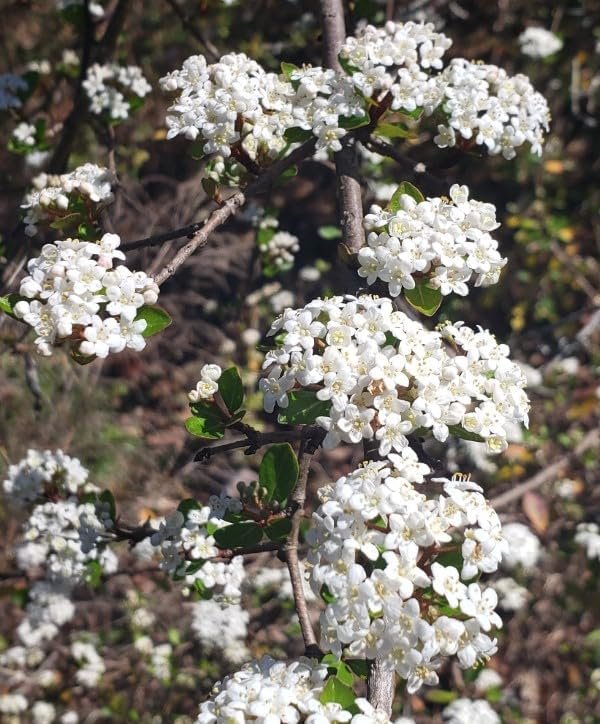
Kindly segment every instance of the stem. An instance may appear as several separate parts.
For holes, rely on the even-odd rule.
[[[301,430],[288,430],[260,433],[246,425],[247,429],[243,430],[245,437],[242,439],[201,448],[196,454],[194,460],[199,461],[209,460],[213,455],[241,448],[248,448],[245,454],[254,454],[261,447],[272,443],[283,442],[304,441],[312,445],[315,450],[324,437],[324,430],[318,427],[306,427]]]

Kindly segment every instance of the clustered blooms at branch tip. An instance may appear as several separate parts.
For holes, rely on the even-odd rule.
[[[103,358],[127,348],[139,351],[145,347],[144,331],[147,325],[145,319],[136,319],[139,309],[146,304],[153,304],[157,301],[159,290],[153,279],[141,271],[133,272],[125,265],[113,267],[114,259],[125,259],[123,252],[119,251],[120,239],[118,235],[107,233],[97,242],[88,242],[77,239],[69,239],[43,245],[40,256],[29,260],[27,267],[29,275],[21,281],[20,295],[31,301],[21,300],[15,304],[14,314],[34,328],[37,335],[35,342],[39,354],[50,356],[54,345],[68,339],[79,354]]]
[[[113,122],[127,119],[131,111],[138,107],[140,102],[152,89],[138,66],[123,66],[113,63],[102,65],[95,62],[88,70],[83,86],[90,101],[90,111],[97,115],[105,115]]]
[[[501,627],[501,620],[496,612],[497,596],[493,588],[484,588],[473,578],[496,570],[507,547],[498,516],[481,494],[482,488],[461,476],[449,479],[434,479],[444,491],[429,497],[416,489],[430,471],[409,447],[400,455],[390,454],[385,461],[370,462],[318,491],[322,503],[313,516],[313,525],[307,536],[312,589],[328,603],[321,617],[321,646],[339,657],[378,659],[406,680],[408,693],[414,693],[424,684],[432,685],[438,682],[437,670],[445,657],[456,655],[461,666],[467,669],[496,652],[496,641],[487,635],[492,627]],[[447,563],[438,551],[443,547],[446,552],[459,552],[463,564]]]
[[[69,214],[85,211],[95,216],[100,208],[113,200],[112,185],[114,181],[113,174],[106,169],[91,163],[87,163],[70,172],[60,175],[51,175],[42,173],[35,177],[32,182],[34,188],[27,193],[21,207],[24,211],[25,234],[33,237],[37,232],[37,226],[42,221],[53,221]]]
[[[443,326],[440,331],[429,331],[394,308],[390,299],[366,296],[339,296],[326,299],[316,299],[299,310],[288,309],[272,325],[270,335],[277,335],[278,347],[267,353],[264,366],[269,372],[259,383],[267,412],[288,406],[290,393],[299,388],[316,388],[316,398],[324,402],[326,409],[316,422],[327,431],[323,446],[330,449],[341,442],[355,443],[372,439],[379,441],[379,454],[386,455],[391,451],[400,451],[408,445],[408,436],[417,430],[430,429],[438,440],[446,441],[450,426],[459,426],[481,437],[493,453],[506,449],[506,430],[509,424],[519,421],[527,424],[529,403],[524,391],[525,379],[520,367],[508,359],[509,347],[497,342],[491,333],[482,329],[475,331],[459,322]],[[454,354],[448,354],[445,344],[452,345]]]
[[[390,295],[395,298],[404,289],[414,289],[417,280],[426,279],[431,287],[439,289],[443,296],[454,293],[464,296],[468,294],[468,282],[474,280],[475,286],[486,286],[496,283],[507,259],[500,256],[497,243],[488,233],[499,227],[493,205],[468,199],[468,187],[455,184],[449,189],[450,200],[432,198],[418,202],[408,194],[402,194],[399,199],[399,209],[394,212],[374,205],[364,220],[368,244],[358,252],[359,269],[357,273],[371,285],[378,279],[387,283]]]

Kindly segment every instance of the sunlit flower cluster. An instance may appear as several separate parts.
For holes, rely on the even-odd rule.
[[[25,122],[20,122],[13,130],[11,136],[18,142],[31,147],[35,145],[36,139],[36,129],[35,125]]]
[[[387,461],[370,462],[318,491],[322,504],[313,515],[313,526],[306,537],[310,547],[308,562],[312,564],[311,586],[328,604],[321,618],[321,646],[339,656],[344,653],[351,658],[379,659],[405,679],[409,693],[414,693],[424,684],[437,684],[436,672],[445,657],[457,655],[460,665],[466,668],[496,652],[496,643],[487,633],[502,624],[496,611],[497,597],[493,589],[483,587],[473,578],[496,570],[506,546],[498,516],[481,494],[482,488],[461,476],[436,480],[443,491],[430,497],[417,490],[429,470],[409,448],[403,455],[389,454]],[[443,552],[459,550],[462,564],[444,563]]]
[[[257,239],[261,254],[264,271],[271,275],[291,268],[294,262],[295,255],[300,249],[299,238],[285,230],[278,230],[279,223],[277,219],[272,217],[268,217],[260,221]]]
[[[449,704],[442,712],[444,724],[501,724],[501,719],[485,699],[473,700],[466,698],[459,698]]]
[[[224,606],[216,600],[201,600],[193,604],[191,629],[194,635],[201,645],[203,656],[218,651],[229,661],[235,664],[239,664],[250,658],[250,653],[245,644],[249,614],[238,604]]]
[[[270,413],[275,407],[286,408],[293,389],[317,386],[316,398],[324,403],[323,412],[315,421],[327,431],[323,446],[330,449],[341,442],[355,443],[373,439],[378,441],[380,455],[402,450],[408,443],[407,436],[418,429],[430,429],[438,440],[446,441],[450,426],[460,426],[484,439],[489,449],[498,453],[506,447],[506,427],[515,420],[527,423],[528,401],[524,390],[525,380],[521,369],[508,359],[509,349],[484,330],[475,331],[459,323],[443,327],[441,331],[430,331],[393,308],[391,300],[368,296],[354,297],[348,296],[314,300],[301,309],[288,309],[272,325],[270,334],[277,334],[278,347],[267,353],[264,366],[269,372],[259,383],[264,395],[264,409]],[[450,354],[445,344],[452,345],[454,354]]]
[[[327,666],[305,658],[287,664],[265,656],[260,661],[248,663],[240,670],[222,680],[214,686],[209,700],[201,704],[196,724],[228,724],[233,721],[238,722],[253,721],[264,724],[283,722],[294,724],[301,722],[308,724],[331,724],[347,722],[351,724],[390,724],[390,720],[383,712],[375,710],[365,699],[357,699],[355,703],[362,713],[353,715],[336,702],[322,703],[320,699],[328,674]]]
[[[533,58],[545,58],[561,50],[563,46],[562,40],[552,32],[541,27],[529,26],[519,36],[518,41],[523,54]]]
[[[6,110],[12,108],[18,108],[23,104],[18,95],[19,92],[27,90],[27,83],[21,76],[11,73],[2,73],[0,76],[0,110]]]
[[[360,266],[357,273],[366,279],[369,286],[379,279],[387,283],[391,297],[398,296],[403,289],[413,289],[418,280],[425,278],[431,287],[439,289],[443,295],[454,293],[464,296],[468,294],[468,281],[479,287],[495,284],[506,261],[498,252],[498,245],[489,232],[497,228],[495,206],[468,199],[469,188],[455,184],[449,190],[450,199],[432,198],[418,202],[408,194],[402,194],[398,200],[399,209],[393,212],[374,205],[364,220],[368,245],[359,250],[358,259]]]
[[[143,334],[148,322],[136,318],[141,307],[156,302],[159,290],[153,279],[141,271],[133,272],[125,265],[113,267],[114,259],[123,260],[125,255],[119,250],[120,240],[119,235],[106,233],[98,242],[87,242],[76,239],[62,240],[42,247],[40,256],[29,260],[27,267],[29,274],[21,281],[20,295],[26,299],[17,302],[14,308],[15,315],[34,328],[37,335],[35,343],[38,353],[49,357],[54,346],[68,339],[80,355],[103,358],[128,348],[138,351],[144,348],[146,343]]]
[[[540,155],[545,132],[549,129],[550,114],[546,99],[533,88],[527,76],[520,74],[511,77],[500,67],[454,58],[438,78],[438,87],[443,99],[438,104],[447,117],[446,123],[438,125],[438,134],[434,139],[435,143],[442,148],[456,146],[458,136],[486,147],[490,154],[502,154],[507,160],[515,157],[517,148],[528,142],[532,152]],[[426,108],[427,113],[432,112],[434,108]]]
[[[25,211],[24,222],[26,226],[25,233],[29,236],[35,236],[39,222],[51,222],[58,218],[84,210],[93,212],[94,217],[102,206],[111,202],[113,198],[112,190],[113,176],[107,169],[91,163],[86,163],[71,172],[59,175],[40,174],[33,179],[33,189],[27,193],[21,207]]]
[[[171,576],[184,582],[186,590],[195,588],[210,596],[219,603],[238,603],[241,596],[241,586],[245,575],[242,556],[234,557],[231,561],[219,560],[219,549],[212,534],[220,528],[231,524],[223,518],[229,512],[238,512],[241,508],[240,501],[224,495],[210,497],[208,506],[193,507],[185,512],[176,510],[160,523],[158,530],[151,536],[151,544],[159,548],[162,556],[161,567]]]
[[[221,377],[222,371],[221,367],[215,364],[206,364],[201,368],[200,379],[197,383],[195,388],[188,393],[189,402],[195,403],[201,400],[212,400],[215,394],[218,390],[218,381]]]
[[[502,563],[503,567],[510,569],[520,566],[525,570],[534,569],[542,553],[542,546],[539,539],[526,525],[516,522],[504,524],[503,529],[504,536],[508,543],[508,549],[503,558]]]
[[[600,526],[592,521],[588,523],[578,523],[575,536],[575,542],[586,549],[586,554],[589,559],[600,559]]]
[[[90,101],[90,111],[96,115],[106,114],[113,122],[127,119],[130,113],[151,90],[151,87],[138,66],[121,66],[114,63],[101,65],[95,62],[88,70],[83,86]]]
[[[75,641],[71,647],[71,654],[77,663],[79,668],[76,674],[76,681],[87,688],[93,688],[97,686],[102,675],[106,669],[103,661],[93,644],[81,641]]]

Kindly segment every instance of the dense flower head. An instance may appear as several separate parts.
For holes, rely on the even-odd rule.
[[[277,334],[278,347],[267,353],[264,366],[269,372],[260,382],[266,411],[289,406],[289,393],[298,388],[316,388],[316,399],[325,403],[326,411],[315,421],[327,431],[323,446],[330,449],[341,442],[355,443],[372,439],[379,441],[379,453],[383,455],[406,448],[410,433],[428,428],[439,441],[446,441],[450,426],[460,426],[484,439],[489,449],[498,452],[506,447],[506,427],[516,421],[527,423],[528,401],[524,391],[525,379],[520,367],[508,359],[509,349],[484,329],[473,330],[459,322],[431,332],[393,307],[391,300],[363,295],[315,299],[301,309],[287,309],[272,325],[270,334]],[[451,355],[446,345],[453,347]]]
[[[4,492],[10,497],[11,501],[21,505],[33,502],[42,498],[47,495],[60,495],[66,497],[82,492],[93,492],[96,488],[88,482],[88,471],[81,463],[79,459],[68,456],[61,450],[49,451],[39,451],[30,449],[24,458],[17,463],[9,466],[6,478],[3,483]]]
[[[459,698],[454,701],[443,709],[443,719],[445,724],[501,724],[501,719],[485,699],[473,700],[466,698]]]
[[[209,497],[209,505],[194,507],[185,511],[176,510],[160,523],[158,530],[151,537],[152,545],[159,548],[162,556],[161,567],[170,575],[184,582],[186,589],[197,587],[205,591],[218,603],[238,603],[241,596],[241,586],[245,574],[242,557],[235,557],[230,561],[218,560],[219,551],[213,533],[218,529],[231,524],[224,518],[228,512],[239,512],[241,505],[240,501],[225,495]]]
[[[586,549],[586,554],[589,559],[600,559],[600,527],[597,523],[591,522],[584,522],[577,525],[575,537],[575,542]]]
[[[497,593],[472,580],[478,575],[496,571],[506,546],[497,514],[486,501],[479,487],[464,476],[432,481],[440,484],[441,492],[428,496],[418,490],[429,470],[408,447],[401,455],[389,454],[387,461],[372,461],[318,491],[322,503],[313,515],[313,526],[307,535],[312,588],[328,604],[321,618],[321,646],[337,655],[381,660],[406,680],[410,694],[424,685],[438,682],[436,671],[445,656],[457,655],[460,665],[467,668],[495,652],[495,643],[487,633],[502,624],[496,611]],[[459,551],[462,564],[444,562],[442,552]]]
[[[71,647],[71,654],[78,665],[78,670],[75,677],[77,682],[87,688],[93,688],[97,686],[100,679],[106,668],[104,663],[96,648],[92,643],[81,641],[75,641]]]
[[[351,724],[390,724],[390,720],[383,712],[376,710],[365,700],[359,698],[355,702],[361,713],[353,715],[336,702],[322,703],[320,699],[328,674],[327,666],[310,659],[302,658],[287,664],[265,656],[260,661],[248,663],[238,671],[219,682],[214,686],[209,700],[201,704],[196,724],[226,724],[250,721],[260,724],[296,724],[302,722],[309,724],[333,724],[347,722]]]
[[[488,152],[495,155],[501,153],[507,160],[515,157],[517,148],[526,142],[530,144],[532,152],[540,155],[545,131],[549,129],[550,114],[547,102],[541,94],[535,91],[526,75],[519,74],[512,77],[499,67],[458,58],[452,60],[445,70],[438,76],[437,85],[441,99],[425,107],[426,114],[430,114],[439,106],[446,115],[446,123],[438,125],[438,134],[433,140],[442,148],[456,145],[458,136],[487,148]]]
[[[197,383],[195,388],[188,393],[189,402],[195,403],[201,400],[212,400],[215,394],[218,390],[218,381],[221,377],[222,371],[221,366],[214,364],[206,364],[201,368],[200,379]]]
[[[96,215],[99,209],[113,200],[112,187],[115,178],[107,169],[91,163],[87,163],[68,173],[57,175],[41,173],[33,179],[33,189],[27,193],[21,207],[25,211],[24,222],[26,226],[25,233],[29,236],[35,236],[40,222],[53,220],[81,210],[79,206],[83,205],[89,213]]]
[[[525,570],[534,569],[542,553],[542,545],[536,535],[525,525],[521,523],[516,522],[505,524],[503,528],[504,535],[508,543],[508,549],[503,558],[502,565],[506,568],[511,569],[521,565]]]
[[[124,265],[113,267],[114,259],[124,260],[124,254],[119,250],[120,240],[119,235],[107,233],[97,242],[88,242],[77,239],[67,239],[44,245],[39,256],[29,260],[27,266],[29,274],[21,281],[20,295],[25,298],[14,306],[15,315],[34,328],[37,335],[35,343],[39,354],[50,356],[54,346],[67,338],[81,355],[103,357],[129,348],[138,351],[145,347],[144,332],[147,322],[136,318],[141,306],[156,303],[159,290],[153,279],[141,271],[134,272]]]
[[[563,43],[561,39],[552,32],[541,27],[529,26],[519,36],[518,41],[523,54],[533,58],[544,58],[557,52],[562,49]]]
[[[240,664],[250,658],[250,654],[245,644],[249,614],[238,604],[224,606],[216,600],[199,600],[193,604],[191,628],[194,636],[201,645],[203,654],[209,654],[216,651],[221,653],[229,661],[236,664]]]
[[[94,63],[88,69],[86,78],[82,84],[89,99],[91,112],[98,115],[105,114],[113,121],[124,120],[128,118],[133,102],[137,103],[139,99],[143,98],[151,91],[151,87],[138,66],[121,66],[115,63],[103,64]]]
[[[374,205],[364,220],[368,244],[358,252],[359,269],[358,274],[372,284],[378,279],[387,283],[391,297],[398,296],[403,289],[413,289],[417,281],[425,278],[431,287],[439,289],[444,296],[454,292],[464,297],[468,292],[467,283],[472,281],[477,286],[487,286],[498,282],[500,271],[507,261],[498,253],[498,244],[489,233],[498,227],[495,206],[470,199],[468,187],[455,184],[449,190],[450,199],[432,198],[418,202],[408,194],[402,194],[398,200],[399,210],[391,211]]]

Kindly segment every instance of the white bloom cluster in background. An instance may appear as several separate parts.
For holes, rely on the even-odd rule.
[[[484,439],[490,451],[499,452],[506,448],[506,428],[515,421],[527,424],[529,404],[524,390],[525,378],[519,366],[508,359],[509,347],[497,342],[492,334],[484,330],[475,331],[459,322],[445,327],[439,332],[426,330],[421,324],[394,310],[391,300],[363,295],[314,300],[301,309],[288,309],[272,325],[270,335],[278,334],[278,347],[267,353],[264,365],[269,374],[259,382],[266,412],[288,407],[290,393],[297,388],[317,386],[316,399],[325,402],[325,411],[315,421],[327,431],[323,446],[330,449],[341,442],[355,443],[372,439],[379,441],[379,454],[386,456],[391,450],[400,451],[408,445],[407,436],[418,429],[431,429],[437,440],[446,441],[450,426],[460,426]],[[445,341],[453,345],[453,356],[446,350]]]
[[[532,152],[540,155],[545,132],[549,129],[550,114],[546,99],[535,90],[526,75],[521,74],[511,77],[502,69],[494,65],[472,62],[460,58],[453,60],[438,78],[439,91],[443,96],[439,106],[447,116],[447,123],[438,125],[438,134],[433,140],[441,148],[455,146],[457,134],[468,141],[472,139],[476,144],[487,147],[488,152],[495,155],[501,153],[507,160],[515,157],[517,148],[528,142]]]
[[[57,493],[64,497],[75,495],[79,492],[94,492],[97,488],[87,482],[88,472],[77,458],[73,458],[65,454],[60,449],[55,451],[39,451],[30,449],[24,458],[16,464],[9,466],[6,478],[3,483],[4,490],[11,500],[23,505]]]
[[[221,377],[222,371],[221,367],[215,364],[206,364],[201,368],[200,379],[197,383],[195,388],[188,393],[188,397],[191,403],[195,403],[204,400],[212,400],[215,394],[218,390],[218,381]]]
[[[320,699],[328,674],[327,666],[305,658],[287,664],[265,656],[260,661],[248,663],[240,670],[222,680],[214,686],[209,700],[201,704],[196,724],[225,724],[250,721],[266,724],[281,722],[292,724],[303,722],[307,724],[323,724],[348,722],[352,724],[390,724],[390,720],[383,712],[375,710],[365,699],[358,698],[355,702],[361,713],[353,715],[337,703],[322,703]]]
[[[486,700],[473,700],[466,698],[459,698],[444,708],[442,715],[445,724],[501,724],[501,719]]]
[[[98,684],[102,675],[106,669],[102,659],[94,645],[90,643],[81,641],[75,641],[71,647],[71,654],[77,663],[79,668],[76,674],[76,679],[78,683],[87,688],[95,688]]]
[[[425,277],[431,287],[439,289],[443,295],[454,293],[464,296],[468,294],[467,283],[472,281],[477,286],[486,286],[496,283],[506,260],[498,253],[498,242],[488,233],[499,227],[494,205],[469,199],[468,187],[455,184],[449,189],[450,200],[430,198],[419,203],[408,194],[402,194],[398,200],[400,208],[394,212],[374,205],[364,220],[368,245],[359,250],[358,259],[360,266],[357,273],[371,285],[378,279],[387,283],[390,295],[395,298],[404,289],[413,289],[417,281]]]
[[[600,526],[594,522],[584,523],[586,522],[577,524],[576,534],[574,539],[577,544],[585,548],[588,559],[600,559]]]
[[[519,36],[518,41],[523,54],[533,58],[545,58],[561,50],[563,46],[562,40],[552,32],[544,28],[531,26],[525,29]]]
[[[159,290],[152,278],[142,271],[133,272],[125,265],[113,267],[114,259],[124,260],[125,256],[119,249],[120,239],[118,235],[106,233],[98,242],[88,242],[77,239],[60,240],[42,247],[40,256],[29,260],[27,266],[29,274],[21,281],[20,296],[27,298],[16,303],[14,314],[35,329],[37,336],[35,343],[38,353],[49,357],[54,346],[67,338],[81,355],[104,358],[128,348],[140,351],[146,344],[143,334],[148,322],[136,318],[141,306],[157,302]]]
[[[35,145],[36,128],[35,125],[25,122],[20,122],[13,130],[11,135],[18,142],[31,147]]]
[[[221,652],[230,663],[239,664],[250,658],[250,653],[245,644],[249,614],[238,603],[226,606],[214,600],[200,600],[192,605],[192,621],[191,626],[194,637],[198,640],[202,647],[202,654],[210,654],[214,652]]]
[[[539,539],[526,525],[516,522],[514,523],[508,523],[503,525],[503,532],[508,544],[508,549],[503,557],[502,564],[505,568],[511,569],[521,566],[526,570],[534,569],[542,553],[542,546]]]
[[[25,617],[16,629],[20,641],[29,648],[38,646],[58,635],[59,627],[71,619],[75,609],[70,597],[74,587],[85,578],[89,561],[96,561],[105,572],[115,572],[118,560],[112,551],[95,548],[86,552],[81,550],[79,529],[82,516],[95,523],[98,528],[104,527],[96,515],[96,509],[93,503],[80,503],[78,495],[96,491],[95,487],[87,482],[88,472],[77,459],[65,455],[61,450],[40,452],[29,450],[26,457],[18,463],[9,467],[4,489],[12,501],[21,507],[37,501],[23,527],[23,533],[15,548],[15,559],[18,569],[26,572],[37,569],[43,570],[43,577],[33,583],[29,591]]]
[[[81,210],[81,205],[95,216],[100,208],[113,200],[112,187],[115,178],[107,169],[91,163],[86,163],[71,172],[59,175],[40,174],[33,179],[33,189],[27,193],[21,207],[25,211],[24,222],[26,226],[25,233],[29,236],[34,236],[37,232],[37,227],[41,222],[52,221],[56,219]]]
[[[27,83],[21,76],[11,73],[2,73],[0,76],[0,110],[7,110],[11,108],[18,108],[22,105],[22,101],[18,96],[18,92],[27,90]]]
[[[259,231],[257,237],[258,244],[260,249],[264,268],[273,270],[274,272],[283,271],[291,268],[294,262],[295,254],[300,250],[300,246],[298,237],[284,230],[278,230],[279,223],[277,219],[272,217],[268,217],[261,220],[259,224]]]
[[[496,641],[488,635],[492,627],[501,627],[501,620],[496,612],[497,596],[493,588],[484,588],[473,578],[496,570],[507,546],[502,536],[500,519],[481,493],[482,489],[462,476],[436,480],[444,492],[428,497],[417,489],[429,471],[410,448],[401,455],[389,454],[387,461],[370,461],[333,484],[319,489],[321,505],[313,514],[313,526],[306,536],[310,549],[307,561],[312,564],[311,585],[328,605],[321,616],[321,647],[337,655],[381,660],[407,681],[407,691],[412,694],[424,684],[432,685],[438,682],[437,670],[445,657],[457,655],[460,666],[468,668],[496,652]],[[441,549],[461,552],[462,566],[437,561]]]
[[[530,597],[529,591],[518,583],[514,578],[508,576],[499,578],[493,581],[491,585],[498,594],[499,603],[499,607],[506,611],[517,611],[525,607]]]
[[[151,87],[138,66],[121,66],[114,63],[102,65],[95,63],[88,69],[86,79],[82,84],[90,101],[90,111],[96,115],[106,114],[112,121],[126,120],[134,106],[151,91]]]
[[[105,13],[105,10],[101,3],[92,1],[88,3],[90,13],[93,19],[99,20],[103,18]],[[72,6],[83,6],[83,0],[55,0],[57,10],[60,11]]]
[[[238,556],[228,561],[218,560],[219,550],[212,534],[218,529],[231,524],[223,518],[229,512],[238,512],[242,509],[240,501],[225,495],[209,497],[209,505],[189,509],[184,513],[177,509],[160,523],[158,530],[151,537],[151,544],[159,549],[162,556],[160,567],[170,575],[185,583],[184,592],[195,587],[209,593],[215,601],[224,604],[239,603],[241,596],[241,587],[245,574],[242,557]]]

